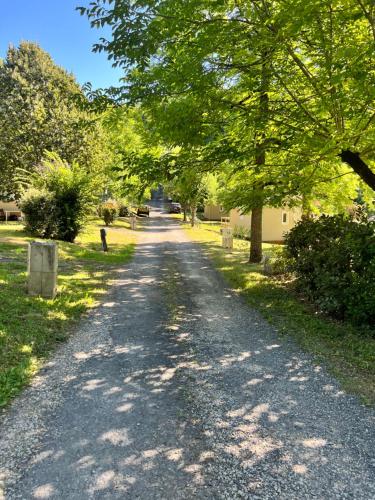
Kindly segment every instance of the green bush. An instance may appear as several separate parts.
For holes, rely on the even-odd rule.
[[[118,216],[121,217],[128,217],[130,214],[129,205],[123,200],[121,200],[117,202],[118,206]]]
[[[364,219],[359,221],[347,216],[338,215],[336,216],[323,216],[315,220],[304,220],[298,223],[289,233],[286,237],[286,252],[290,260],[290,265],[297,277],[299,287],[324,311],[336,317],[347,319],[356,323],[375,324],[375,224]]]
[[[25,215],[25,229],[35,236],[73,242],[83,225],[91,209],[93,201],[93,189],[92,180],[89,175],[76,164],[69,165],[55,154],[47,153],[46,158],[41,165],[37,168],[36,173],[32,178],[30,187],[21,200],[21,208]]]
[[[250,238],[250,229],[246,229],[246,228],[240,225],[235,225],[234,227],[233,234],[235,238],[237,238],[245,240],[249,240]]]
[[[34,189],[30,189],[23,198],[20,203],[20,207],[25,215],[25,230],[31,234],[41,238],[53,238],[57,231],[55,221],[55,203],[51,194],[45,191]]]
[[[100,215],[103,219],[105,223],[106,227],[113,223],[115,219],[118,214],[118,206],[116,202],[112,200],[107,200],[107,201],[101,204],[99,210]]]

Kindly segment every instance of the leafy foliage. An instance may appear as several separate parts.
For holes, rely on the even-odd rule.
[[[370,222],[363,218],[359,220],[341,215],[335,216],[323,216],[318,219],[301,220],[289,233],[286,238],[286,252],[290,260],[289,264],[297,276],[300,289],[319,305],[322,310],[339,318],[346,318],[354,322],[375,324],[375,224]]]
[[[30,188],[24,195],[20,204],[23,212],[25,215],[25,230],[31,234],[43,238],[50,238],[56,231],[54,216],[55,216],[55,205],[53,195],[47,191]]]
[[[76,162],[71,165],[60,159],[58,155],[50,153],[38,168],[32,178],[31,188],[25,193],[21,203],[21,207],[25,215],[26,223],[26,228],[30,233],[43,238],[49,238],[72,242],[80,231],[93,205],[95,188],[95,182]]]
[[[375,174],[373,170],[375,124],[372,103],[374,99],[374,60],[372,56],[375,37],[375,10],[372,0],[327,0],[306,2],[302,0],[231,1],[187,0],[183,2],[172,0],[117,0],[113,2],[96,0],[79,10],[89,18],[92,27],[108,25],[113,35],[99,41],[93,48],[97,51],[106,51],[117,66],[123,67],[127,74],[126,83],[108,93],[116,100],[142,103],[152,109],[158,123],[157,130],[175,144],[215,145],[216,155],[224,160],[232,160],[236,153],[242,167],[252,168],[258,181],[276,180],[285,185],[281,192],[308,190],[313,180],[321,181],[341,174],[340,161],[349,172],[348,164],[362,182],[375,190]],[[264,152],[268,155],[264,162],[256,162]],[[307,167],[311,175],[297,177]]]
[[[22,42],[18,48],[10,47],[4,61],[0,62],[0,197],[20,196],[20,187],[18,181],[18,170],[32,173],[42,160],[45,151],[52,151],[58,154],[69,163],[77,162],[89,172],[102,170],[112,158],[105,143],[106,139],[104,131],[97,117],[82,111],[78,101],[85,98],[73,76],[54,64],[50,56],[34,43]]]
[[[112,200],[107,200],[107,201],[101,204],[99,211],[100,215],[103,219],[105,223],[106,226],[108,226],[114,222],[115,218],[118,214],[119,210],[118,211],[118,206],[116,202]]]

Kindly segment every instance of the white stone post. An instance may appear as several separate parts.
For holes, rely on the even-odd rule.
[[[224,249],[232,250],[233,248],[233,229],[230,227],[223,227],[222,230],[222,245]]]
[[[29,243],[28,258],[28,293],[32,296],[40,296],[46,298],[54,298],[56,294],[57,273],[58,265],[58,247],[56,243],[34,241]]]
[[[130,224],[131,230],[136,230],[136,218],[135,216],[131,216],[130,219]]]

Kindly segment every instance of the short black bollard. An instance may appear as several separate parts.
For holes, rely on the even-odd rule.
[[[100,233],[102,244],[102,248],[105,253],[106,251],[107,253],[108,249],[106,238],[106,231],[103,227],[101,230],[100,228]]]

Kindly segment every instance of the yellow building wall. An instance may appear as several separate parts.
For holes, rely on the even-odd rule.
[[[16,202],[13,201],[9,202],[5,202],[0,200],[0,209],[2,209],[5,211],[20,211],[19,207],[17,206]]]
[[[223,217],[224,217],[228,215],[224,210],[221,210],[221,206],[219,205],[214,205],[210,204],[212,205],[205,205],[204,210],[204,215],[205,219],[209,220],[220,221],[222,216]]]
[[[285,208],[275,208],[267,207],[263,209],[263,217],[262,221],[263,225],[263,242],[283,241],[285,233],[292,229],[301,218],[302,212],[301,208],[297,207],[292,209],[287,207]],[[230,225],[235,231],[236,228],[242,228],[247,231],[250,231],[251,223],[251,214],[242,214],[236,209],[230,210]],[[286,222],[283,222],[283,214],[286,214]]]

